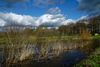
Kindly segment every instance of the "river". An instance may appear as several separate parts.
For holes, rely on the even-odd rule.
[[[11,45],[3,46],[3,48],[2,50],[0,46],[0,67],[73,67],[73,65],[79,62],[85,58],[86,58],[87,54],[88,51],[91,50],[92,47],[94,49],[96,46],[97,45],[93,46],[94,42],[90,43],[92,42],[90,40],[88,44],[86,40],[83,44],[83,42],[77,42],[79,43],[73,42],[62,43],[56,42],[58,43],[51,43],[50,45],[50,43],[47,45],[38,45],[40,46],[35,45],[31,44],[33,45],[27,44],[29,45]],[[76,48],[74,50],[73,46],[72,49],[69,47],[76,45],[82,45],[85,44],[85,46],[83,47],[79,47],[79,46]],[[97,40],[95,44],[99,42],[100,41],[98,41]],[[66,47],[67,49],[64,48]]]

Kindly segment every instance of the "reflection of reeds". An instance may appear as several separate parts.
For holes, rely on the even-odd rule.
[[[20,61],[20,62],[26,60],[38,60],[36,61],[40,60],[49,59],[47,58],[52,59],[53,57],[57,57],[58,56],[64,51],[75,49],[75,47],[85,44],[87,43],[85,42],[83,43],[79,42],[74,41],[76,42],[67,41],[65,42],[54,42],[50,43],[52,42],[48,43],[47,42],[43,43],[45,42],[41,43],[41,46],[39,46],[39,43],[30,44],[16,45],[18,44],[11,45],[7,45],[6,48],[6,62],[7,64],[12,63],[16,63]]]

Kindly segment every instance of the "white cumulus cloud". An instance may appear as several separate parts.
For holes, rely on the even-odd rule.
[[[62,14],[53,15],[51,14],[43,14],[45,15],[40,16],[36,22],[37,23],[40,25],[55,26],[57,26],[64,25],[62,23],[67,20],[65,18]]]
[[[4,26],[6,22],[0,18],[0,26]]]
[[[68,22],[72,22],[72,20],[71,19],[67,19],[61,14],[53,14],[55,15],[51,14],[45,14],[39,17],[34,17],[27,15],[20,15],[13,13],[0,13],[0,26],[9,25],[15,24],[22,25],[26,25],[37,26],[41,25],[54,26],[66,25]]]
[[[20,15],[13,13],[0,13],[0,25],[3,25],[1,26],[6,25],[16,24],[23,25],[29,25],[36,26],[35,20],[38,18],[26,15]]]
[[[61,13],[61,9],[57,7],[53,8],[51,8],[46,12],[49,14],[60,14]]]
[[[66,19],[64,15],[62,13],[61,15],[61,10],[57,7],[53,8],[50,8],[47,13],[42,15],[38,17],[33,17],[29,15],[21,15],[13,13],[0,13],[0,26],[11,25],[17,24],[20,25],[24,25],[39,26],[41,25],[50,26],[48,27],[53,26],[54,27],[62,25],[66,25],[71,22],[76,22],[74,20],[70,19]]]

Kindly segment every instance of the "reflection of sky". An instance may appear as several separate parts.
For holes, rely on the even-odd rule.
[[[67,52],[65,53],[63,59],[62,60],[62,64],[66,67],[73,67],[73,65],[85,58],[85,54],[80,51],[76,50],[73,51],[69,52]]]

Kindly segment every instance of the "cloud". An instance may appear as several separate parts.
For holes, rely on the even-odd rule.
[[[37,23],[44,26],[50,26],[55,27],[56,26],[65,25],[70,22],[72,22],[72,20],[66,19],[62,13],[61,15],[61,10],[57,7],[53,8],[50,8],[47,12],[47,13],[39,17],[37,21],[35,22]]]
[[[52,26],[54,27],[55,26],[65,25],[71,21],[72,23],[72,20],[66,19],[65,18],[62,14],[55,14],[57,15],[47,14],[42,15],[39,17],[34,17],[27,15],[20,15],[13,13],[0,13],[0,26],[4,26],[15,25],[26,25],[37,26],[41,25]]]
[[[92,14],[95,15],[100,14],[100,0],[77,0],[79,4],[79,9],[82,11],[84,11],[90,14],[91,16]]]
[[[71,22],[74,22],[74,20],[70,19],[65,19],[67,18],[63,16],[65,15],[61,14],[61,10],[57,7],[54,8],[50,8],[47,13],[42,15],[38,17],[33,17],[29,15],[20,15],[13,13],[0,13],[0,22],[1,20],[0,24],[1,26],[10,25],[24,25],[39,26],[41,25],[48,26],[50,27],[50,26],[54,27],[62,25],[66,25]]]
[[[57,7],[53,8],[51,8],[46,12],[49,14],[60,14],[61,12],[61,10]]]
[[[51,5],[63,4],[65,0],[33,0],[33,1],[36,7],[37,6],[41,7],[42,6],[46,6],[44,7]]]
[[[66,25],[70,23],[75,23],[77,21],[72,19],[68,19],[66,20],[63,22],[62,21],[62,25]]]
[[[63,22],[66,20],[64,16],[60,14],[55,15],[49,14],[45,14],[41,16],[40,16],[38,20],[36,22],[40,24],[40,25],[53,26],[58,26],[62,25],[62,21]]]
[[[0,18],[0,26],[4,26],[6,22]]]
[[[40,7],[46,5],[47,7],[47,5],[51,5],[53,2],[53,0],[33,0],[34,5]],[[41,5],[42,6],[40,6],[40,5]]]
[[[89,15],[86,15],[82,16],[76,20],[76,22],[82,20],[86,20],[90,18],[90,17],[87,16]]]
[[[4,26],[5,25],[11,25],[15,24],[20,25],[29,25],[36,26],[35,20],[38,19],[36,17],[32,17],[27,15],[18,15],[14,13],[0,13],[0,22],[1,20],[0,25]]]

